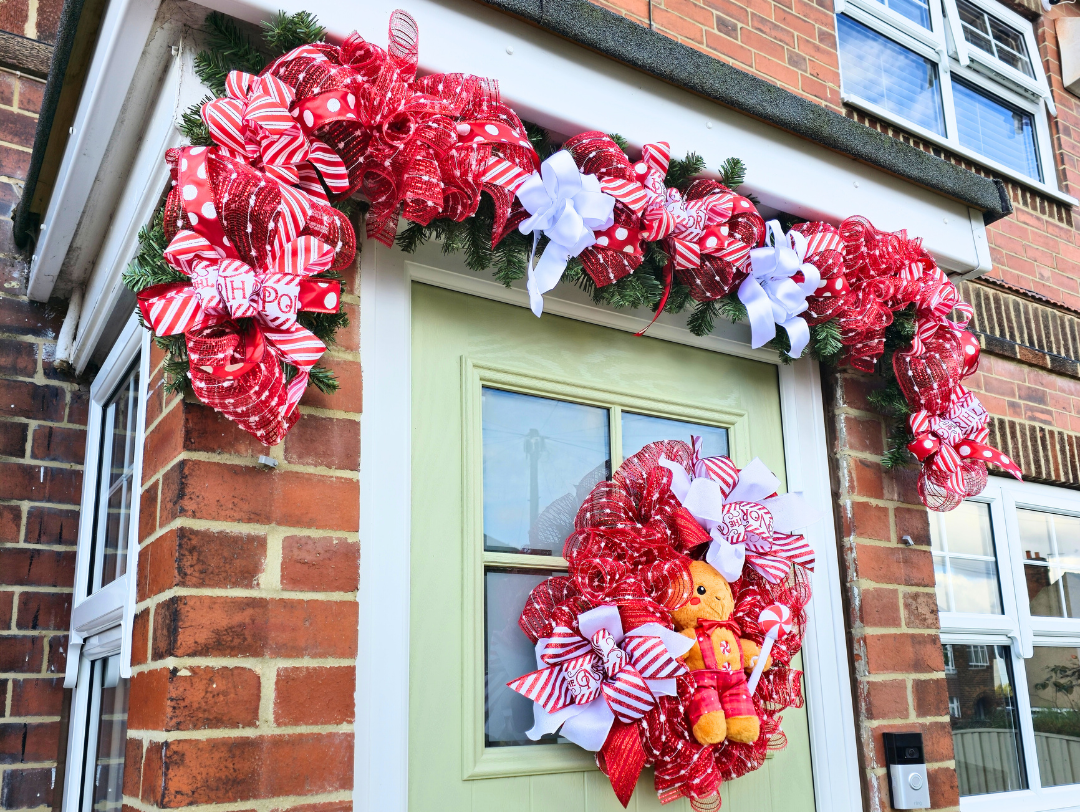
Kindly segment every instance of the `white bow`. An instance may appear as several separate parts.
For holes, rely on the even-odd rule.
[[[728,580],[733,581],[741,577],[746,557],[746,543],[730,543],[722,531],[721,525],[724,521],[724,505],[742,502],[757,504],[771,514],[771,529],[784,533],[791,533],[816,521],[816,513],[799,493],[790,493],[769,497],[781,487],[779,480],[760,459],[756,458],[740,471],[736,483],[726,498],[719,482],[706,475],[690,477],[683,466],[662,457],[659,464],[673,472],[671,491],[712,538],[706,553],[706,561]]]
[[[799,358],[809,341],[809,329],[805,320],[797,316],[807,309],[806,297],[814,293],[821,284],[820,273],[814,265],[804,262],[808,242],[802,234],[793,231],[785,235],[777,220],[767,222],[768,237],[766,246],[750,250],[751,272],[740,285],[738,296],[747,309],[752,331],[752,348],[761,347],[775,336],[777,323],[787,331],[791,347],[789,354],[795,358]],[[798,283],[792,277],[800,271],[805,279]]]
[[[595,232],[612,227],[615,198],[601,191],[599,180],[595,176],[581,173],[569,151],[561,150],[544,161],[539,172],[535,172],[517,189],[517,196],[531,216],[518,226],[523,234],[533,233],[533,252],[530,258],[527,284],[532,312],[539,317],[543,309],[543,295],[557,285],[566,267],[567,261],[595,243]],[[541,234],[546,234],[550,241],[538,262],[534,264],[536,246]]]
[[[534,742],[545,735],[559,731],[561,736],[587,750],[598,751],[603,747],[616,716],[602,695],[592,701],[581,705],[573,704],[553,713],[548,713],[540,703],[534,702],[534,727],[525,733]],[[693,640],[654,623],[647,623],[624,634],[617,607],[604,605],[580,614],[577,619],[581,635],[587,640],[599,629],[608,629],[617,644],[621,644],[626,637],[643,636],[659,637],[673,659],[684,655],[695,645]],[[676,678],[663,679],[645,679],[647,686],[655,697],[677,695]],[[541,657],[549,643],[549,638],[541,638],[535,646],[538,668],[547,666]]]

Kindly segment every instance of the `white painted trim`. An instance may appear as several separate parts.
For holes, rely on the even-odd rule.
[[[803,217],[836,222],[856,213],[866,216],[878,227],[889,230],[903,228],[922,238],[944,269],[965,273],[979,265],[966,205],[662,81],[471,0],[412,0],[407,8],[420,25],[419,59],[423,71],[466,72],[498,79],[503,97],[523,116],[559,133],[572,134],[588,130],[621,133],[636,150],[650,141],[669,140],[674,155],[696,150],[714,170],[731,155],[739,155],[750,169],[746,190],[755,193],[765,205]],[[401,4],[396,0],[369,0],[361,5],[342,4],[333,0],[203,0],[204,5],[247,20],[260,21],[279,11],[310,10],[327,26],[330,37],[343,37],[355,29],[375,43],[384,45],[389,14]]]
[[[114,126],[118,120],[146,42],[158,7],[158,0],[112,0],[107,7],[93,56],[48,210],[45,215],[31,265],[28,296],[36,300],[48,299],[66,257],[88,199],[101,162],[112,143]]]
[[[121,676],[127,679],[131,672],[131,632],[134,616],[137,565],[139,513],[149,365],[149,333],[139,325],[133,313],[91,387],[86,450],[76,556],[75,585],[71,614],[67,665],[65,675],[65,688],[76,687],[83,644],[87,638],[119,624],[123,636]],[[130,516],[126,573],[104,587],[90,594],[94,520],[99,484],[102,409],[137,356],[139,360],[140,382],[132,477],[133,489]]]
[[[206,93],[194,72],[194,48],[181,45],[169,69],[157,100],[145,125],[144,135],[127,185],[111,218],[112,222],[86,287],[86,298],[72,353],[72,364],[78,373],[82,373],[92,357],[126,289],[122,281],[122,273],[138,251],[138,236],[141,229],[149,223],[169,184],[169,170],[163,158],[167,149],[181,145],[183,139],[177,125],[183,112]]]
[[[405,254],[368,242],[365,247],[361,287],[361,349],[365,378],[365,401],[361,427],[361,543],[364,553],[361,567],[359,653],[357,660],[356,756],[353,801],[356,812],[405,812],[408,808],[408,709],[409,651],[407,627],[385,623],[385,606],[398,605],[409,590],[410,546],[411,438],[411,281],[420,281],[527,308],[528,296],[520,283],[511,289],[465,270],[459,258],[443,256],[437,246],[428,245],[407,261]],[[825,509],[821,520],[806,532],[818,556],[804,655],[808,675],[806,692],[816,804],[820,812],[861,812],[862,803],[839,565],[832,510]],[[714,336],[696,337],[678,323],[681,317],[665,314],[649,331],[653,337],[777,364],[789,489],[802,489],[813,505],[832,505],[822,394],[817,364],[807,360],[782,366],[773,352],[749,349],[746,325],[723,325]],[[625,314],[597,307],[573,286],[563,284],[545,297],[545,312],[636,333],[652,314]]]

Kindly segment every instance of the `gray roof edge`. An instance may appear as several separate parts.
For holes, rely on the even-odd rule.
[[[478,0],[485,5],[513,15],[634,68],[875,167],[982,210],[987,225],[1012,213],[1012,204],[1002,182],[982,176],[905,143],[660,34],[586,0]]]

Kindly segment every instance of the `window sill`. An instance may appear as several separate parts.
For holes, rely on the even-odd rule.
[[[994,161],[949,139],[902,118],[879,106],[848,93],[841,93],[841,100],[845,104],[858,109],[908,132],[917,137],[946,149],[957,155],[1068,206],[1076,206],[1079,201],[1075,198],[1057,189]]]

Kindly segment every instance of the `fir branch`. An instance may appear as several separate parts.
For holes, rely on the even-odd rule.
[[[201,116],[201,109],[204,104],[212,100],[211,96],[205,96],[201,102],[192,106],[183,112],[180,127],[180,131],[192,146],[211,146],[213,142],[208,128]]]
[[[170,266],[164,261],[164,251],[167,246],[163,225],[163,210],[159,210],[149,225],[142,228],[139,233],[139,246],[134,258],[122,274],[122,282],[133,292],[138,293],[152,286],[160,284],[184,281],[188,278]]]
[[[328,368],[320,364],[316,364],[309,372],[308,386],[314,386],[325,394],[333,394],[339,389],[339,383],[334,373]]]
[[[549,133],[543,128],[531,122],[523,121],[523,124],[533,147],[536,151],[541,161],[545,160],[557,151],[557,146],[551,142]]]
[[[695,303],[695,307],[687,319],[687,326],[693,335],[701,337],[710,334],[714,328],[716,319],[720,314],[718,302],[714,300]]]
[[[839,320],[834,318],[826,322],[815,325],[810,328],[810,337],[809,350],[812,357],[826,364],[835,366],[839,361],[839,357],[843,349],[840,331]]]
[[[747,170],[744,162],[740,159],[736,157],[729,157],[721,164],[720,171],[722,182],[731,191],[736,192],[745,180]]]
[[[313,333],[320,340],[329,347],[337,343],[336,335],[338,330],[348,327],[350,322],[347,314],[343,310],[335,313],[322,313],[306,311],[301,311],[297,316],[298,322]]]
[[[882,467],[888,470],[904,467],[913,463],[916,459],[907,448],[908,444],[912,442],[914,438],[909,430],[905,421],[894,425],[890,432],[886,451],[881,458]]]
[[[206,19],[206,25],[209,31],[207,38],[207,50],[199,53],[195,60],[195,70],[201,81],[217,96],[225,96],[225,81],[230,71],[239,70],[257,75],[267,63],[266,58],[239,27],[233,19],[219,12],[212,12]]]
[[[263,23],[263,39],[273,55],[280,56],[298,47],[322,41],[325,34],[325,29],[311,12],[301,11],[291,15],[279,10],[269,21]]]
[[[704,171],[706,165],[704,158],[693,152],[688,152],[684,159],[671,159],[665,179],[665,186],[683,189],[697,175]]]
[[[624,137],[617,133],[607,133],[608,137],[626,154],[630,143],[624,138]]]
[[[745,306],[738,297],[737,291],[733,290],[726,296],[716,301],[717,305],[718,315],[729,320],[734,324],[748,319],[748,314]]]

